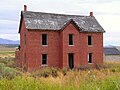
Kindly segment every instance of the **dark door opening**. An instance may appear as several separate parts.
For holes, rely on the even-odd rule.
[[[68,60],[69,68],[72,69],[74,68],[74,54],[73,53],[69,53],[68,56]]]

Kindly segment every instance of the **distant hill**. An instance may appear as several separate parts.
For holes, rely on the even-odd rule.
[[[5,39],[0,38],[0,44],[19,44],[21,42],[18,40],[16,41]]]

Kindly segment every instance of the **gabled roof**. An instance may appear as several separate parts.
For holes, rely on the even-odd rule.
[[[70,20],[73,20],[76,25],[79,28],[80,32],[105,32],[103,28],[101,26],[97,21],[94,16],[88,16],[72,15],[56,14],[49,13],[37,12],[26,11],[22,11],[21,13],[21,17],[23,16],[25,23],[27,29],[42,30],[59,30],[63,29]],[[20,25],[21,27],[21,24]],[[20,33],[20,30],[19,31]]]
[[[115,47],[105,47],[104,50],[104,54],[107,55],[120,55],[120,51]]]

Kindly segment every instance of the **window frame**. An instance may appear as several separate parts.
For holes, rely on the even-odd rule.
[[[48,46],[48,35],[46,34],[42,34],[42,42],[42,46]],[[46,41],[43,40],[44,36],[43,35],[46,35],[46,39],[45,37]],[[44,45],[44,43],[45,43],[45,44]]]

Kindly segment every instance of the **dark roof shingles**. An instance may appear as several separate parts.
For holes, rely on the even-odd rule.
[[[114,47],[105,47],[104,50],[105,55],[120,55],[120,51]]]
[[[23,17],[25,21],[26,27],[28,29],[34,29],[41,30],[39,29],[52,30],[61,30],[68,21],[72,19],[77,25],[79,28],[80,31],[81,29],[81,32],[105,32],[104,30],[94,17],[88,16],[72,15],[55,14],[47,13],[37,12],[25,11],[27,12],[22,11]]]

